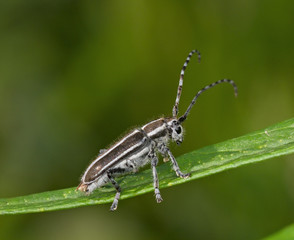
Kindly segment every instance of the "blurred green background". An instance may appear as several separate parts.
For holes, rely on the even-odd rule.
[[[230,85],[219,86],[202,95],[185,123],[186,133],[185,140],[181,146],[170,146],[175,156],[215,143],[251,132],[292,117],[294,113],[294,26],[294,2],[290,0],[194,1],[144,1],[140,0],[120,1],[54,1],[15,0],[0,2],[0,197],[5,198],[70,187],[78,185],[81,174],[100,149],[104,148],[133,126],[139,126],[162,115],[170,115],[175,98],[180,70],[190,50],[197,48],[202,54],[201,65],[193,58],[186,72],[180,110],[182,114],[197,91],[204,86],[222,78],[233,78],[239,87],[239,97],[235,99]],[[0,217],[0,239],[182,239],[257,239],[267,236],[294,221],[294,155],[232,170],[185,184],[162,190],[163,203],[157,204],[152,193],[121,201],[115,214],[109,212],[109,204],[54,212]]]

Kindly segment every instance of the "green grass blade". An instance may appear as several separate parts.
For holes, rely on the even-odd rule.
[[[180,167],[183,172],[192,172],[190,179],[181,179],[177,177],[169,164],[163,164],[158,167],[158,172],[161,188],[167,187],[189,181],[229,169],[283,155],[289,154],[294,152],[294,119],[290,119],[262,130],[258,131],[233,139],[196,150],[177,158]],[[37,212],[51,211],[61,209],[65,209],[88,205],[100,204],[112,202],[115,192],[112,186],[108,185],[99,189],[89,196],[85,196],[81,193],[75,191],[75,188],[71,188],[53,191],[34,194],[20,197],[5,199],[0,199],[0,214],[13,214]],[[123,190],[121,199],[125,199],[149,192],[153,191],[152,174],[150,170],[146,170],[139,173],[123,177],[118,180]]]
[[[272,235],[270,235],[270,236],[263,239],[264,240],[293,240],[294,238],[294,224],[293,224],[289,226],[288,226],[285,228],[277,232]]]

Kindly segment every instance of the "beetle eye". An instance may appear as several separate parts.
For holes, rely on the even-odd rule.
[[[177,127],[175,130],[177,134],[180,134],[182,131],[181,127]]]

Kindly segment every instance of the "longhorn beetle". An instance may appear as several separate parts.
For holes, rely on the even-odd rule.
[[[201,56],[199,51],[193,49],[189,54],[181,70],[176,100],[172,111],[173,117],[160,118],[148,123],[142,127],[135,129],[108,148],[100,150],[98,157],[92,162],[86,170],[77,189],[88,194],[92,193],[95,189],[101,187],[110,181],[116,190],[116,194],[110,209],[112,211],[116,210],[121,193],[121,189],[119,185],[115,180],[116,177],[132,172],[136,172],[140,168],[151,162],[154,189],[156,201],[159,203],[163,200],[159,190],[159,182],[156,169],[158,162],[157,154],[160,153],[165,161],[171,160],[173,169],[178,177],[185,178],[189,177],[191,173],[182,173],[175,158],[168,147],[168,142],[173,141],[179,144],[183,142],[183,129],[182,124],[186,119],[191,109],[200,95],[205,91],[221,83],[230,83],[234,88],[235,97],[237,94],[237,87],[233,80],[223,79],[206,86],[199,91],[193,99],[186,111],[182,116],[178,118],[178,107],[181,95],[185,70],[193,54],[197,52],[198,58],[198,62],[200,62]]]

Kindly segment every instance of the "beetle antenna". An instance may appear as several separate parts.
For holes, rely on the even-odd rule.
[[[192,50],[189,54],[183,66],[180,74],[180,78],[178,87],[177,91],[177,95],[174,107],[173,108],[173,117],[176,117],[178,113],[178,107],[181,95],[183,83],[183,81],[185,70],[191,58],[194,53],[197,53],[198,57],[198,62],[200,62],[201,58],[200,52],[197,50]]]
[[[226,82],[230,84],[234,87],[234,93],[236,98],[238,94],[238,91],[237,86],[233,80],[227,79],[223,79],[208,85],[200,90],[193,99],[186,111],[184,115],[179,118],[179,121],[180,123],[185,121],[191,109],[196,102],[197,98],[205,91],[221,83],[225,83]]]

